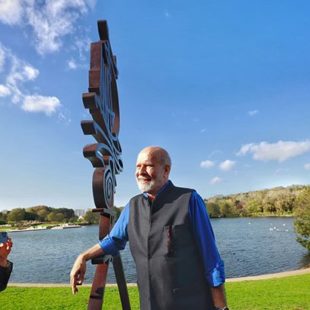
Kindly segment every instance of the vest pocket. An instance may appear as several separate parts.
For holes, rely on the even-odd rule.
[[[167,225],[169,226],[164,226],[163,237],[163,245],[164,255],[170,257],[168,256],[173,256],[174,249],[173,248],[173,226],[171,225]]]
[[[163,237],[163,243],[164,255],[168,257],[173,257],[177,250],[182,250],[182,247],[187,247],[185,246],[191,245],[191,237],[189,233],[189,229],[187,225],[183,224],[178,224],[180,225],[170,225],[164,226]]]

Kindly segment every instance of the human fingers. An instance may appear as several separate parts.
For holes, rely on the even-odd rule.
[[[84,279],[84,275],[82,273],[81,275],[81,270],[78,266],[77,268],[75,263],[71,271],[70,276],[70,282],[73,295],[74,293],[75,295],[78,291],[77,285],[82,285]]]
[[[82,285],[83,283],[83,279],[79,276],[76,280],[76,285]]]
[[[11,239],[9,238],[7,242],[6,243],[6,249],[8,252],[9,253],[10,252],[13,245],[13,243]]]
[[[72,294],[76,294],[78,292],[77,285],[77,279],[76,275],[74,275],[70,274],[70,282],[72,293]]]
[[[11,250],[11,244],[7,242],[3,243],[1,243],[0,250],[0,256],[3,257],[7,257],[9,254]]]

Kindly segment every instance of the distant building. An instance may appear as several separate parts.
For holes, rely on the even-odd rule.
[[[87,211],[88,210],[82,209],[75,209],[74,212],[75,215],[79,217],[83,217]]]

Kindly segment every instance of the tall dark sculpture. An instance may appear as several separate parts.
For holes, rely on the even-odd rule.
[[[92,135],[95,139],[97,143],[86,145],[83,150],[84,157],[88,158],[95,169],[92,182],[94,202],[96,207],[92,212],[100,212],[99,235],[100,239],[104,238],[110,230],[114,222],[115,213],[112,209],[114,204],[114,195],[116,184],[116,179],[115,175],[122,171],[123,165],[121,158],[121,147],[118,138],[120,126],[120,120],[118,96],[116,80],[118,76],[116,64],[116,57],[113,55],[109,39],[108,27],[106,21],[98,21],[99,41],[91,43],[91,55],[89,75],[89,84],[88,93],[83,93],[83,99],[84,107],[89,110],[93,120],[83,121],[81,123],[82,129],[85,135]],[[93,260],[93,264],[97,264],[90,297],[89,302],[88,309],[95,310],[102,308],[106,279],[109,261],[113,260],[113,265],[119,289],[123,309],[130,309],[126,283],[120,256],[112,259],[110,257],[102,256]]]

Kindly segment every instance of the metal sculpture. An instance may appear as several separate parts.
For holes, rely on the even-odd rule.
[[[118,76],[116,64],[116,57],[113,55],[109,39],[108,27],[106,21],[98,21],[99,41],[91,43],[91,55],[89,75],[89,84],[88,93],[83,93],[83,99],[84,107],[89,110],[93,120],[82,121],[81,126],[85,135],[92,135],[95,139],[97,143],[86,145],[83,150],[84,157],[90,161],[95,169],[92,182],[94,202],[96,207],[92,212],[100,212],[99,233],[99,239],[104,238],[110,230],[114,222],[115,213],[112,209],[114,204],[114,195],[116,184],[116,179],[115,175],[122,171],[123,165],[121,158],[121,147],[118,138],[120,127],[120,120],[118,96],[116,80]],[[103,256],[95,259],[91,262],[97,264],[89,301],[88,309],[95,310],[102,308],[106,279],[109,261],[113,260],[113,265],[119,289],[123,309],[130,309],[127,288],[120,256],[114,258]]]

